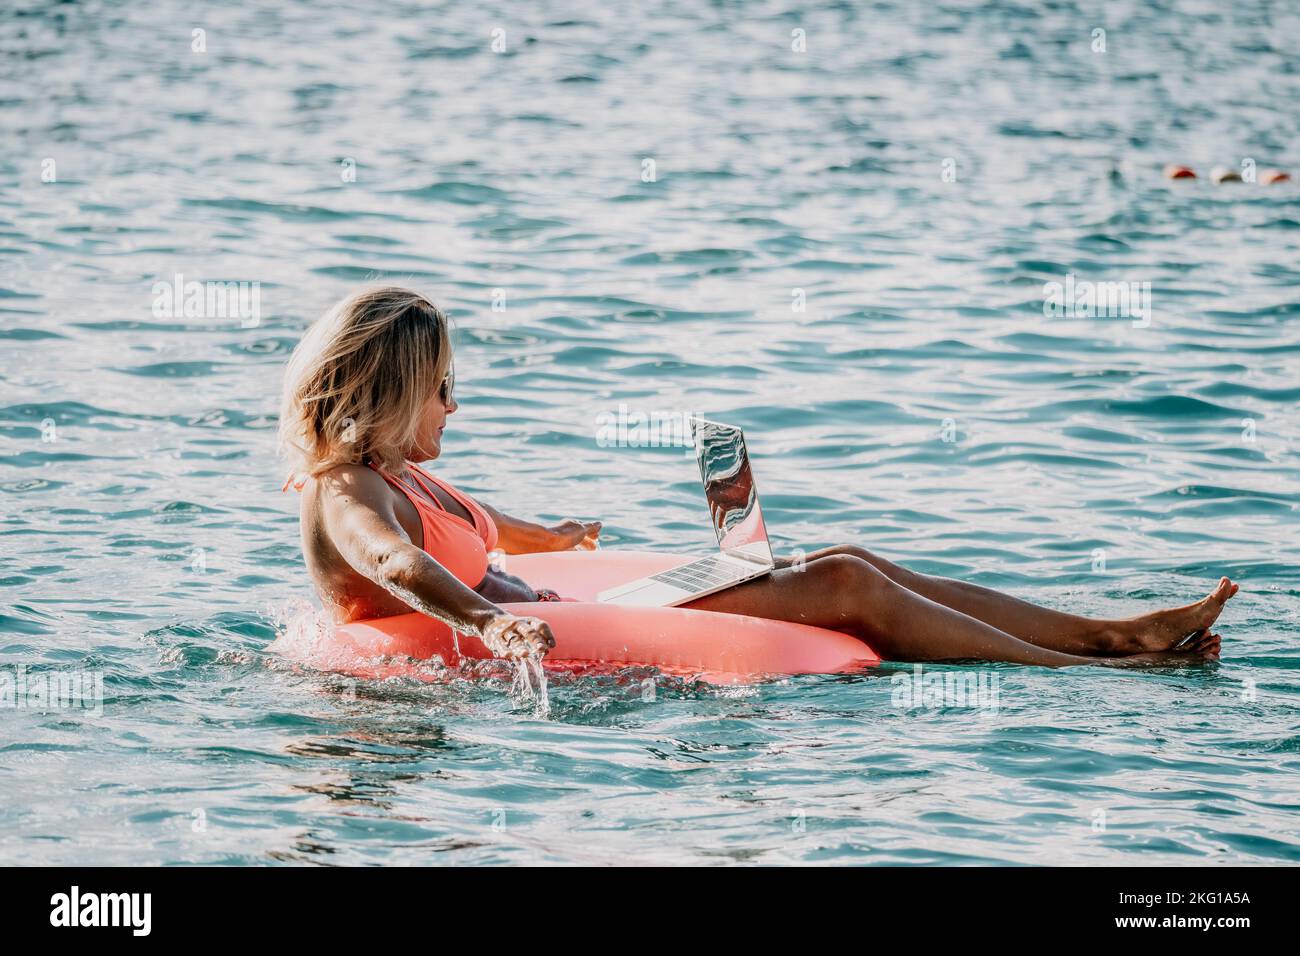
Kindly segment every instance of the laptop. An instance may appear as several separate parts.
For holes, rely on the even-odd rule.
[[[764,575],[772,571],[774,564],[741,428],[694,417],[691,421],[698,461],[719,552],[598,593],[598,602],[628,606],[673,607]]]

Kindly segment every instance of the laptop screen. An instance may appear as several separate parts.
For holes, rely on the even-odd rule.
[[[738,427],[693,418],[697,458],[713,525],[721,550],[739,553],[771,565],[772,556],[742,432]]]

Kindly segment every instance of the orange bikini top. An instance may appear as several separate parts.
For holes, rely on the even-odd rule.
[[[489,564],[488,553],[496,547],[499,533],[492,519],[476,501],[415,465],[408,463],[408,471],[425,495],[418,495],[406,484],[377,468],[370,466],[391,485],[404,493],[420,515],[423,537],[420,547],[451,573],[470,588],[478,587],[486,575]],[[473,525],[446,510],[429,488],[425,481],[432,482],[463,506],[473,519]]]
[[[416,495],[408,485],[370,464],[371,468],[391,485],[404,493],[420,515],[423,539],[418,545],[469,588],[476,588],[486,575],[489,564],[488,553],[497,546],[498,531],[492,519],[476,501],[416,466],[408,462],[408,470],[425,495]],[[464,507],[473,520],[472,524],[446,510],[425,483],[426,479],[436,485]],[[298,491],[305,485],[305,480],[295,481],[296,475],[290,475],[282,490],[287,490],[291,483]]]

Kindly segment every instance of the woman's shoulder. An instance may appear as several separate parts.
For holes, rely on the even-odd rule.
[[[370,498],[386,498],[389,494],[387,480],[378,472],[366,464],[337,464],[318,474],[312,483],[320,494],[329,497],[342,496],[364,500]]]
[[[339,464],[317,475],[304,490],[302,517],[323,521],[326,527],[338,527],[340,521],[347,521],[357,514],[371,512],[389,520],[396,517],[399,497],[379,473],[367,466],[354,464]]]

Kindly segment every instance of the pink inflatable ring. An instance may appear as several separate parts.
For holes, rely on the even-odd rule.
[[[846,634],[807,625],[681,608],[633,608],[594,603],[598,591],[685,563],[690,558],[664,553],[596,550],[507,556],[504,569],[538,588],[553,589],[566,599],[561,602],[518,603],[502,605],[513,613],[541,618],[550,624],[557,644],[544,661],[548,668],[609,671],[632,665],[650,665],[672,675],[695,677],[715,683],[741,683],[767,676],[857,672],[876,665],[881,659],[863,642]],[[448,626],[417,612],[339,626],[313,640],[285,634],[271,650],[311,666],[370,678],[400,673],[395,659],[441,659],[447,666],[457,667],[463,659],[487,659],[493,657],[476,637],[454,634]]]

